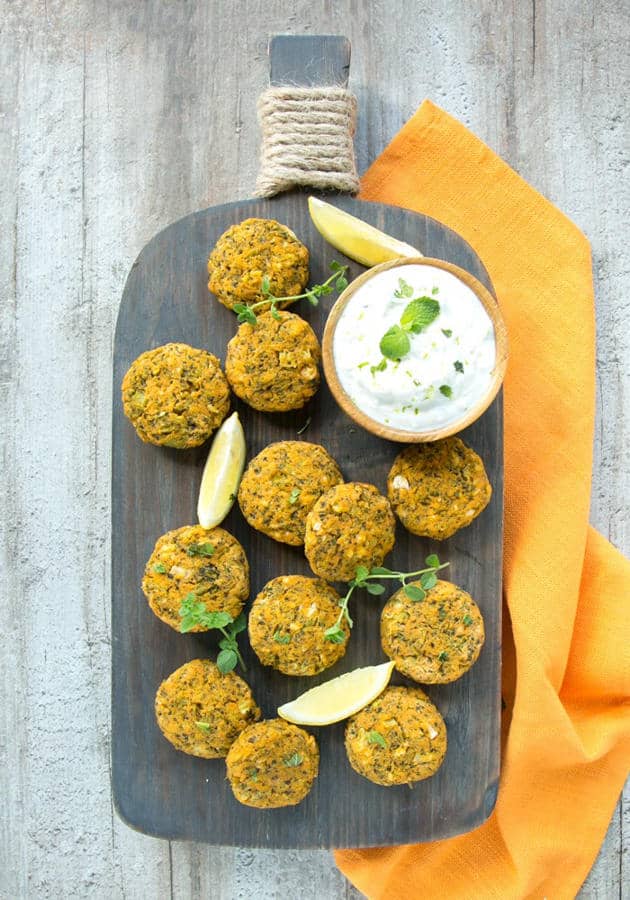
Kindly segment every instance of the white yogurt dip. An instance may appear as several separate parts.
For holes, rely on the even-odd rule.
[[[356,406],[372,419],[387,426],[412,431],[424,431],[446,426],[461,418],[480,401],[490,387],[496,356],[494,329],[490,318],[474,291],[452,273],[430,265],[403,264],[374,275],[354,292],[340,315],[333,337],[333,356],[339,382]],[[380,345],[384,334],[395,326],[404,351],[398,359],[385,358]],[[434,317],[428,325],[421,324],[408,314],[419,308]],[[408,307],[417,298],[426,298],[421,304]]]

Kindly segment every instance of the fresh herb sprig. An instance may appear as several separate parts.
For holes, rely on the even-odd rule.
[[[239,650],[236,636],[245,629],[247,624],[245,616],[242,612],[235,620],[228,612],[208,611],[203,602],[199,601],[195,593],[191,592],[183,600],[179,612],[181,620],[179,629],[181,633],[187,633],[197,626],[201,626],[208,630],[213,629],[219,630],[223,636],[219,643],[220,651],[217,657],[216,663],[221,673],[225,674],[235,668],[238,663],[245,670],[244,662]]]
[[[348,266],[334,261],[329,264],[332,274],[325,282],[311,286],[301,294],[281,297],[276,296],[272,293],[269,275],[265,275],[261,282],[261,291],[263,299],[251,305],[240,303],[234,304],[233,309],[240,324],[246,322],[256,326],[257,320],[255,310],[265,308],[264,311],[270,311],[274,319],[279,319],[278,304],[289,305],[301,299],[307,299],[312,306],[318,306],[319,297],[330,294],[333,290],[342,291],[347,287],[348,282],[345,276]]]
[[[404,573],[391,570],[385,567],[374,567],[370,569],[364,566],[357,566],[355,578],[347,584],[348,589],[346,595],[339,601],[340,613],[334,625],[325,630],[325,639],[333,643],[341,643],[346,639],[345,631],[341,626],[344,619],[350,629],[354,626],[348,610],[349,601],[356,588],[365,588],[369,594],[377,596],[385,593],[385,586],[373,582],[383,580],[395,580],[399,582],[407,596],[414,602],[418,602],[424,599],[426,592],[435,586],[438,580],[437,573],[448,566],[449,562],[441,563],[436,554],[430,554],[425,560],[426,568],[411,572]],[[420,576],[420,586],[408,584],[408,580]]]
[[[397,361],[404,357],[410,351],[411,345],[409,334],[418,334],[436,319],[440,311],[440,303],[432,297],[423,296],[414,299],[406,306],[400,318],[400,323],[392,326],[385,332],[379,344],[379,348],[384,358]]]
[[[372,374],[385,368],[388,360],[398,361],[408,354],[411,347],[410,335],[419,333],[436,319],[440,312],[440,303],[433,297],[421,296],[410,300],[406,306],[400,318],[399,324],[394,325],[388,329],[380,340],[379,347],[382,354],[381,362],[376,366],[371,367]],[[413,287],[403,279],[399,278],[398,287],[394,292],[394,296],[399,299],[413,297]]]

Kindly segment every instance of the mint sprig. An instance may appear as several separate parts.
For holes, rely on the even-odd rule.
[[[339,601],[340,613],[334,625],[324,631],[325,639],[334,643],[341,643],[345,638],[345,632],[341,625],[344,619],[351,630],[353,626],[353,622],[348,610],[349,601],[356,588],[362,588],[372,595],[379,596],[385,592],[385,586],[373,582],[383,580],[395,580],[399,582],[407,597],[414,602],[422,601],[426,597],[426,592],[435,586],[438,580],[437,573],[448,566],[450,562],[440,563],[439,557],[435,554],[430,554],[425,560],[426,568],[406,573],[395,571],[385,567],[374,567],[370,569],[364,566],[357,566],[355,573],[355,578],[347,584],[348,589],[346,595]],[[420,585],[407,584],[409,580],[420,576]]]
[[[245,670],[244,662],[239,650],[236,636],[245,629],[247,625],[245,616],[242,612],[235,620],[229,613],[221,611],[208,611],[203,602],[199,601],[195,593],[191,591],[183,600],[179,612],[181,620],[179,629],[181,633],[187,633],[197,626],[201,626],[207,630],[218,629],[223,636],[219,643],[220,650],[216,662],[220,672],[224,674],[234,669],[238,663]]]
[[[391,326],[382,337],[379,346],[383,358],[398,361],[408,354],[411,347],[410,334],[418,334],[435,320],[440,312],[440,303],[432,297],[423,296],[414,299],[406,306],[400,318],[399,324]],[[400,278],[401,286],[394,296],[409,296],[408,292],[402,294],[403,286],[406,291],[409,286]]]

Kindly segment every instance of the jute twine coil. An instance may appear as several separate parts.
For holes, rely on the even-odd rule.
[[[269,197],[295,186],[310,186],[321,189],[335,189],[347,192],[356,192],[360,186],[355,162],[353,140],[356,124],[357,104],[356,97],[344,88],[336,87],[316,88],[284,86],[269,88],[258,99],[258,114],[262,135],[259,172],[255,194],[259,197]]]

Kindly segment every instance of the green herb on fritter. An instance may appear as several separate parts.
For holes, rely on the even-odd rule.
[[[155,573],[161,574],[165,574],[167,571],[166,567],[161,563],[156,563],[152,568]]]
[[[214,553],[214,546],[208,542],[203,543],[190,544],[186,549],[187,555],[193,557],[203,556],[208,557],[212,556]]]
[[[311,305],[317,306],[320,297],[331,293],[336,289],[339,293],[347,287],[348,282],[345,276],[348,266],[334,261],[330,265],[332,275],[321,284],[317,284],[308,288],[301,294],[283,297],[277,297],[271,291],[269,275],[263,276],[261,283],[261,291],[263,299],[250,305],[239,303],[234,304],[233,309],[237,314],[237,318],[240,324],[246,322],[255,326],[257,321],[255,310],[270,311],[273,318],[278,318],[278,304],[285,306],[306,298]]]
[[[289,504],[294,505],[297,501],[300,495],[301,491],[299,488],[293,488],[288,499]]]
[[[377,731],[373,730],[368,732],[367,739],[368,743],[378,745],[384,748],[388,747],[385,738]]]
[[[364,588],[369,593],[376,596],[381,595],[386,589],[381,585],[372,582],[383,580],[395,580],[399,582],[405,593],[411,600],[418,602],[424,599],[426,592],[437,584],[437,572],[447,567],[449,563],[440,563],[437,554],[430,554],[425,560],[426,568],[412,572],[406,573],[391,570],[385,567],[374,567],[370,569],[364,566],[357,566],[354,580],[348,582],[348,589],[346,595],[339,601],[340,611],[336,623],[324,632],[326,640],[336,643],[343,641],[345,636],[340,624],[345,619],[350,629],[354,626],[349,614],[348,607],[349,601],[356,588]],[[406,583],[411,579],[419,576],[422,587]]]
[[[291,640],[291,636],[286,634],[282,634],[279,630],[276,630],[273,636],[274,641],[281,644],[288,644]]]
[[[300,753],[297,752],[284,759],[284,765],[291,767],[296,767],[302,764],[303,758]]]
[[[211,727],[209,723],[204,721],[196,721],[196,723],[195,723],[199,729],[205,732],[209,732]]]

